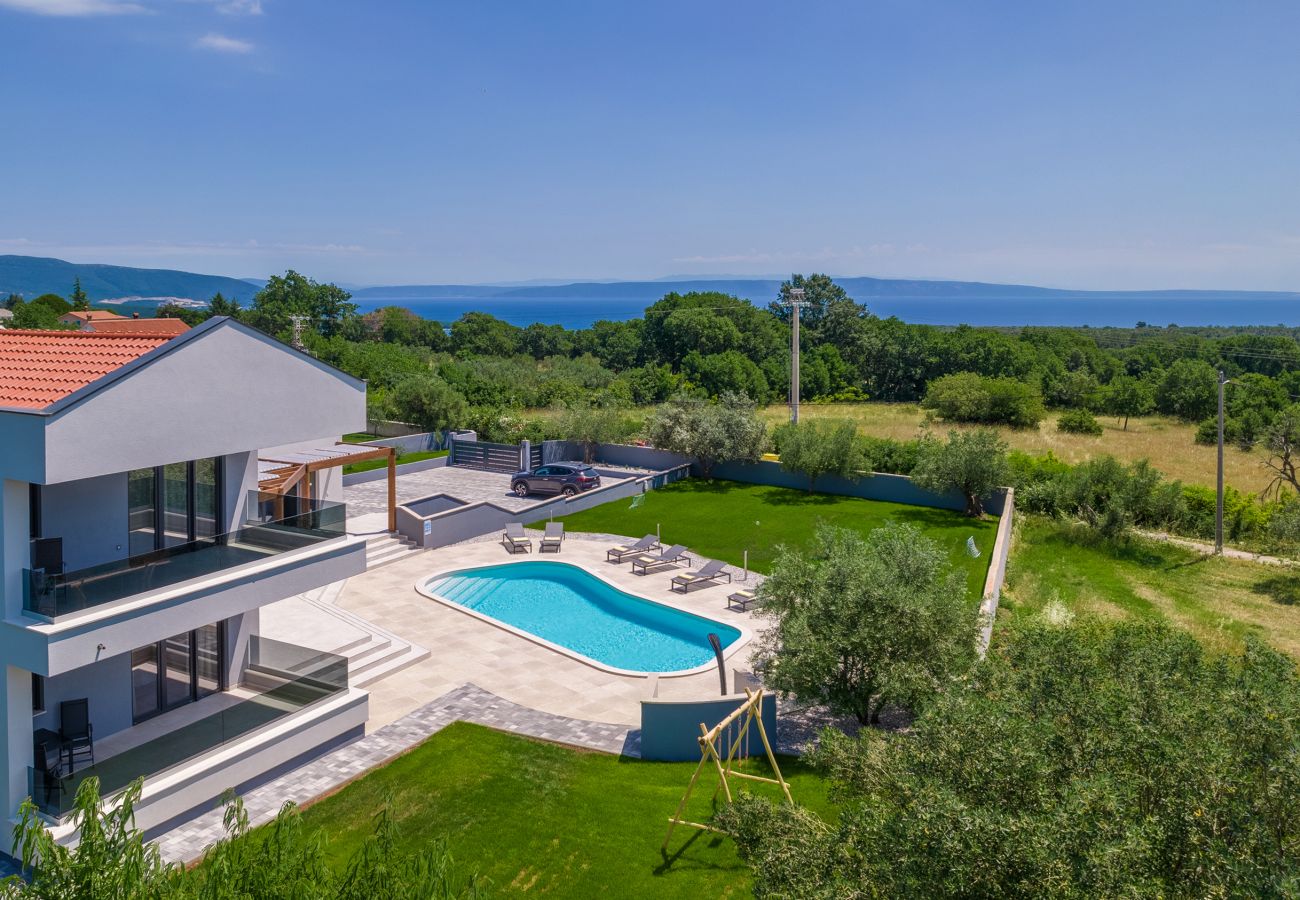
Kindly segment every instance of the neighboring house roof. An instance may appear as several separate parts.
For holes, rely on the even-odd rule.
[[[68,396],[164,344],[171,338],[171,334],[111,334],[76,331],[10,329],[0,330],[0,406],[42,409]]]
[[[127,318],[116,313],[108,311],[70,311],[59,316],[58,321],[63,324],[75,324],[83,327],[86,322],[93,320],[101,321],[112,320],[119,320]]]
[[[0,320],[12,319],[14,315],[11,309],[4,308],[0,308]]]
[[[82,332],[104,334],[142,334],[176,336],[189,330],[189,326],[180,319],[170,318],[136,319],[119,318],[110,320],[93,320],[84,324]]]

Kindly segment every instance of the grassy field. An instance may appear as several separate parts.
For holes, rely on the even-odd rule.
[[[396,461],[397,465],[446,456],[448,456],[449,450],[437,450],[435,451],[423,451],[407,453],[398,453]],[[374,459],[356,463],[347,464],[343,467],[344,475],[387,467],[387,459]]]
[[[629,508],[630,501],[613,502],[564,518],[567,530],[618,534],[636,537],[659,530],[665,544],[680,543],[705,556],[740,565],[748,549],[750,567],[759,573],[768,571],[780,543],[801,547],[808,543],[818,520],[865,533],[891,521],[914,524],[947,552],[954,566],[965,572],[972,595],[980,596],[997,525],[996,519],[971,520],[957,512],[733,482],[687,479],[647,494],[639,508]],[[973,536],[982,555],[972,560],[965,550],[966,539]]]
[[[1098,541],[1082,527],[1018,514],[1000,615],[1021,616],[1039,611],[1048,606],[1110,618],[1161,617],[1192,632],[1211,648],[1237,650],[1248,633],[1260,636],[1279,649],[1300,658],[1300,570],[1240,560],[1208,557],[1176,546],[1137,538],[1118,546]]]
[[[555,897],[748,897],[751,879],[729,839],[688,829],[675,832],[667,860],[659,854],[668,819],[685,789],[696,763],[651,763],[541,743],[461,722],[444,729],[420,746],[305,810],[304,822],[326,836],[329,859],[340,867],[374,828],[373,817],[386,803],[401,831],[402,842],[413,851],[445,837],[459,873],[475,873],[492,881],[488,894],[528,894]],[[780,760],[796,801],[822,814],[828,813],[825,784],[793,759]],[[714,780],[704,780],[688,809],[688,817],[707,822]],[[776,788],[755,785],[755,792],[776,797]]]
[[[1170,477],[1189,483],[1211,486],[1215,485],[1216,448],[1194,443],[1195,427],[1167,417],[1152,416],[1130,419],[1127,431],[1114,419],[1098,417],[1105,431],[1099,437],[1062,433],[1056,429],[1057,414],[1052,413],[1034,430],[998,429],[1011,448],[1034,453],[1052,452],[1066,462],[1075,463],[1106,452],[1126,462],[1145,458]],[[919,436],[925,411],[915,404],[868,403],[864,404],[801,405],[801,417],[855,420],[864,433],[878,437],[909,439]],[[1260,492],[1271,479],[1263,464],[1263,454],[1230,447],[1225,450],[1225,482],[1246,493]],[[772,426],[788,420],[788,406],[771,406],[762,411],[765,418]],[[936,421],[931,430],[942,435],[952,428],[965,428]]]

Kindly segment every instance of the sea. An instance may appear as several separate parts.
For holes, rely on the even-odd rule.
[[[865,300],[870,312],[881,317],[895,316],[909,323],[940,325],[1133,327],[1141,323],[1154,326],[1259,325],[1300,326],[1300,301],[1250,298],[1177,300],[1142,298],[1051,299],[1025,298],[879,297]],[[545,297],[509,298],[383,297],[369,296],[355,300],[363,313],[387,305],[404,306],[422,316],[448,324],[470,310],[484,312],[516,325],[523,326],[536,322],[561,325],[570,329],[584,329],[599,320],[624,320],[640,317],[651,302],[641,298]]]

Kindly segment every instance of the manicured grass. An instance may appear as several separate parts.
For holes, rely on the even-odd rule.
[[[305,810],[304,824],[322,831],[331,863],[340,867],[374,829],[374,816],[386,803],[399,827],[404,850],[419,850],[445,837],[458,873],[476,873],[491,880],[490,895],[501,893],[586,898],[742,897],[750,895],[751,878],[729,838],[688,829],[676,830],[667,860],[659,852],[668,821],[688,783],[696,763],[652,763],[563,748],[459,722],[436,734],[414,750]],[[825,784],[794,759],[780,759],[796,801],[823,815],[829,815]],[[694,821],[707,821],[715,779],[702,779],[687,813]],[[777,788],[758,784],[753,791],[776,798]],[[766,773],[766,764],[748,770]]]
[[[1018,514],[999,617],[1030,615],[1048,607],[1115,618],[1160,617],[1188,630],[1213,649],[1238,650],[1246,634],[1257,634],[1279,649],[1300,658],[1300,571],[1243,560],[1208,557],[1182,547],[1136,538],[1117,544],[1097,540],[1082,527]]]
[[[802,548],[811,541],[817,521],[866,533],[889,522],[912,523],[947,552],[954,566],[965,572],[972,596],[980,596],[997,527],[996,519],[972,520],[957,512],[774,487],[691,478],[646,494],[639,508],[630,508],[631,501],[615,501],[564,518],[567,530],[616,534],[636,537],[655,532],[658,525],[664,544],[680,543],[706,557],[722,559],[739,567],[745,550],[749,551],[749,566],[757,572],[769,572],[779,544]],[[982,555],[973,559],[966,552],[966,539],[973,536]]]
[[[448,456],[449,450],[437,450],[435,451],[424,451],[408,453],[398,453],[396,461],[398,465],[434,458]],[[348,474],[369,471],[387,466],[387,459],[374,459],[356,463],[348,464],[343,467],[344,474]]]
[[[1145,458],[1171,478],[1212,487],[1215,483],[1216,449],[1194,443],[1195,427],[1164,416],[1147,416],[1130,419],[1127,431],[1114,418],[1097,417],[1104,430],[1099,437],[1064,433],[1056,430],[1057,413],[1050,413],[1035,430],[998,429],[1011,448],[1037,454],[1050,451],[1066,462],[1075,463],[1106,453],[1128,462]],[[872,436],[905,440],[919,436],[925,413],[916,403],[865,403],[861,404],[801,404],[801,417],[810,418],[850,419],[858,423],[861,431]],[[1225,482],[1247,493],[1258,492],[1267,485],[1271,477],[1263,465],[1263,451],[1248,452],[1229,445],[1225,452]],[[761,412],[771,426],[788,420],[788,407],[772,405]],[[936,421],[931,429],[940,436],[953,429],[970,428]]]

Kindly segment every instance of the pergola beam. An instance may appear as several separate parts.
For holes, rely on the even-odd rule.
[[[275,493],[282,497],[292,487],[305,477],[309,478],[311,473],[365,461],[380,459],[387,459],[388,501],[388,531],[392,533],[397,531],[396,514],[397,499],[396,492],[396,464],[397,450],[393,447],[377,447],[360,451],[341,453],[339,455],[305,462],[270,458],[262,458],[264,462],[282,463],[284,468],[297,465],[300,471],[276,488]],[[357,446],[339,443],[335,446],[344,447]]]

